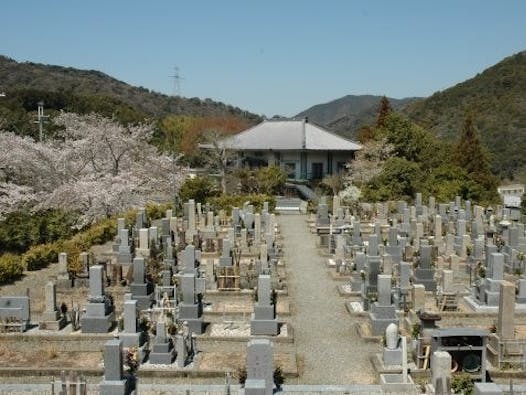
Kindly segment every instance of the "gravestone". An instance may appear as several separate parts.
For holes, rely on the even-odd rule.
[[[119,333],[119,337],[122,341],[122,343],[125,348],[134,347],[142,347],[146,341],[146,334],[140,330],[138,323],[137,310],[137,300],[130,299],[132,294],[126,294],[124,302],[123,323],[123,331]]]
[[[124,229],[119,230],[119,235],[120,243],[118,247],[117,262],[120,264],[128,266],[132,263],[132,247],[129,243],[129,234],[128,229],[124,228]]]
[[[506,281],[500,281],[500,295],[498,317],[497,332],[501,341],[504,340],[513,340],[515,337],[515,327],[514,323],[515,311],[515,287],[513,283]]]
[[[415,269],[414,278],[414,283],[424,285],[426,291],[436,291],[436,282],[434,279],[435,270],[432,266],[432,246],[428,245],[421,245],[420,248],[420,260],[419,267]]]
[[[57,286],[61,288],[67,288],[71,287],[71,282],[70,277],[68,271],[68,258],[66,253],[64,252],[58,254],[58,267],[57,282]]]
[[[107,333],[111,328],[114,322],[114,307],[110,299],[105,295],[104,286],[104,276],[103,267],[99,265],[90,267],[89,289],[88,302],[86,306],[86,313],[81,319],[81,328],[83,333]]]
[[[196,276],[192,273],[183,273],[180,277],[180,283],[182,291],[182,296],[183,300],[179,304],[179,309],[178,320],[182,322],[186,321],[191,332],[198,334],[203,334],[204,326],[202,314],[203,313],[202,306],[201,297],[196,289]]]
[[[279,330],[278,320],[276,316],[276,307],[271,298],[272,292],[270,275],[262,274],[258,278],[258,287],[257,291],[258,301],[255,303],[254,310],[251,321],[251,335],[277,335]]]
[[[397,325],[394,323],[390,323],[385,330],[385,334],[386,344],[383,349],[383,360],[384,366],[402,365],[402,349],[400,345],[400,338]]]
[[[316,226],[319,227],[329,226],[330,222],[328,206],[326,203],[320,203],[319,205],[318,203],[316,222]]]
[[[232,266],[232,239],[224,239],[223,242],[221,255],[219,259],[219,266],[222,267],[228,267]]]
[[[139,229],[139,246],[136,250],[136,254],[140,255],[145,258],[148,258],[150,254],[150,250],[149,229],[147,228],[143,228]]]
[[[176,358],[175,360],[177,367],[181,369],[184,368],[188,355],[188,351],[185,338],[181,331],[176,335],[175,340],[175,346]]]
[[[155,337],[153,341],[153,346],[150,352],[149,357],[149,362],[152,364],[160,364],[164,365],[171,364],[174,359],[174,350],[172,340],[167,336],[165,323],[162,321],[158,321],[156,324],[156,333]]]
[[[272,395],[274,387],[273,379],[274,367],[272,344],[269,339],[253,339],[249,341],[247,348],[247,378],[245,384],[245,395]]]
[[[260,244],[261,240],[262,217],[259,213],[258,213],[257,212],[254,216],[254,234],[253,243],[256,247]],[[263,215],[263,218],[267,217]],[[268,217],[268,212],[267,215]]]
[[[122,341],[115,339],[106,341],[104,348],[104,376],[102,382],[100,383],[99,390],[100,395],[122,395],[129,394],[131,389],[130,383],[125,378],[123,374],[123,366]]]
[[[431,362],[431,366],[432,384],[434,388],[436,394],[451,394],[451,369],[452,359],[451,355],[446,351],[435,351],[432,355]]]
[[[392,304],[391,283],[392,275],[379,274],[377,282],[377,300],[371,306],[369,313],[369,317],[371,321],[372,332],[374,336],[383,335],[389,324],[397,322],[396,311],[396,307]]]
[[[63,328],[66,324],[66,318],[60,312],[57,307],[56,300],[56,287],[54,283],[50,281],[46,284],[45,289],[45,309],[42,315],[41,320],[39,324],[39,329],[54,330],[59,330]]]
[[[196,251],[194,245],[187,245],[182,253],[182,262],[183,264],[181,270],[181,274],[192,274],[197,275],[196,255]]]
[[[143,257],[138,257],[133,260],[133,281],[130,285],[130,289],[133,299],[137,301],[137,306],[139,310],[145,310],[151,307],[154,299],[154,285],[146,279],[146,274],[145,261]]]

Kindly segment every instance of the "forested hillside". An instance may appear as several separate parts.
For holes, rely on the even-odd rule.
[[[382,96],[366,95],[347,95],[338,99],[325,103],[316,105],[296,115],[297,118],[307,117],[313,122],[326,127],[345,137],[353,139],[357,139],[357,132],[360,127],[367,124],[373,124],[375,119]],[[400,99],[388,98],[393,109],[398,110],[418,98],[408,98]]]
[[[524,181],[526,172],[526,50],[507,58],[482,72],[473,78],[433,95],[427,99],[411,103],[404,111],[410,118],[439,137],[449,141],[458,140],[466,114],[470,114],[484,144],[490,150],[492,169],[503,178],[513,179],[519,177]]]
[[[252,124],[260,120],[259,116],[229,105],[208,99],[188,98],[169,96],[140,87],[134,87],[98,71],[90,70],[81,70],[69,67],[46,65],[27,62],[21,63],[0,55],[0,92],[5,93],[5,97],[0,97],[0,128],[14,131],[20,134],[30,135],[34,133],[35,127],[32,123],[34,119],[32,112],[36,111],[37,103],[43,99],[47,111],[62,110],[79,113],[96,112],[106,116],[112,116],[125,123],[181,115],[199,117],[230,118],[240,118]]]

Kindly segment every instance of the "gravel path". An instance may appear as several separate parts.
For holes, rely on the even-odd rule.
[[[287,280],[291,302],[292,315],[290,319],[294,329],[300,372],[299,384],[367,384],[375,382],[375,375],[369,359],[370,354],[381,350],[377,344],[366,343],[359,338],[353,326],[354,323],[344,306],[344,299],[337,293],[336,282],[330,279],[325,264],[316,247],[317,235],[309,233],[305,215],[279,215],[280,229],[284,237],[284,249],[287,268]]]

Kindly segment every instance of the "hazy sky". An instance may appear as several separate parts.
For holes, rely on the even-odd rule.
[[[113,1],[107,0],[63,1],[33,1],[18,0],[2,2],[0,14],[0,53],[18,60],[99,70],[125,82],[169,94],[174,92],[173,74],[175,66],[179,67],[181,96],[211,98],[261,114],[291,116],[315,104],[329,101],[348,94],[384,94],[391,97],[426,96],[469,78],[503,58],[526,48],[526,0],[463,0],[307,1],[294,0],[235,1],[221,0],[199,1]]]

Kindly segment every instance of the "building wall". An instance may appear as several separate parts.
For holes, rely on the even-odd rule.
[[[289,177],[295,179],[303,179],[322,178],[328,174],[337,174],[345,164],[352,160],[353,156],[353,152],[342,152],[312,151],[301,152],[299,151],[262,151],[255,153],[245,153],[244,156],[256,157],[263,160],[269,165],[278,165],[285,170]],[[314,174],[316,170],[320,173]]]

